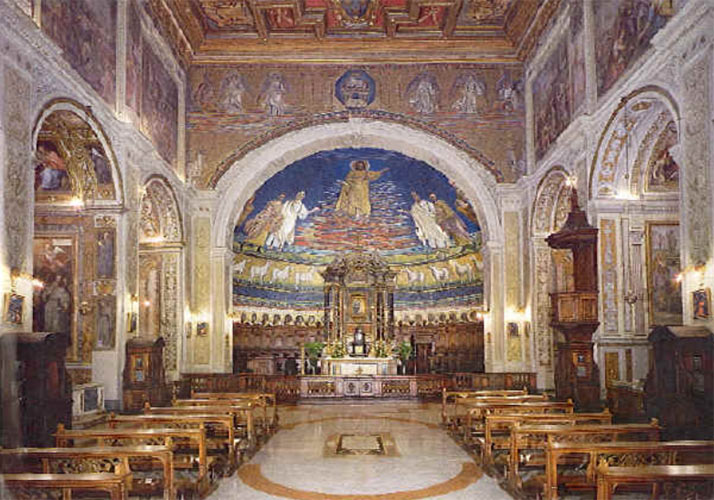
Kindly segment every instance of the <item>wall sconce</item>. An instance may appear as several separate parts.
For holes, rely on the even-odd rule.
[[[84,201],[79,197],[75,196],[69,201],[69,205],[74,208],[78,211],[82,210],[84,207]]]

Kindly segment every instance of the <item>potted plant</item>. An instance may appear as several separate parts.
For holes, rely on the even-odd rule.
[[[309,363],[312,368],[313,373],[317,373],[317,361],[322,352],[325,345],[324,342],[314,341],[312,342],[306,342],[304,345],[304,349],[309,361]]]
[[[406,371],[407,363],[410,358],[412,354],[412,346],[410,342],[406,341],[402,341],[401,343],[397,345],[396,353],[401,361],[401,368],[402,374]]]

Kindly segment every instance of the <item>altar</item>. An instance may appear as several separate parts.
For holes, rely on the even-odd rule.
[[[344,376],[365,375],[397,375],[397,364],[396,360],[392,358],[349,357],[343,358],[327,358],[322,361],[323,374],[328,375],[340,375]]]

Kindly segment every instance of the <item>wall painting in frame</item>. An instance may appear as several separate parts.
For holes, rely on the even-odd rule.
[[[681,286],[677,278],[681,271],[680,248],[680,229],[678,224],[665,222],[649,222],[646,227],[647,241],[647,277],[649,293],[649,315],[650,325],[677,325],[682,324],[682,305]]]

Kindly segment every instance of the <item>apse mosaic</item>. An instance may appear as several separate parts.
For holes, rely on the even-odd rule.
[[[481,231],[474,209],[461,190],[440,173],[425,163],[394,152],[368,148],[324,151],[295,162],[274,176],[256,191],[244,208],[234,231],[233,297],[235,306],[276,306],[288,304],[296,308],[321,308],[324,300],[320,271],[339,255],[356,251],[376,251],[397,271],[395,307],[401,309],[423,306],[481,305],[482,299]]]

